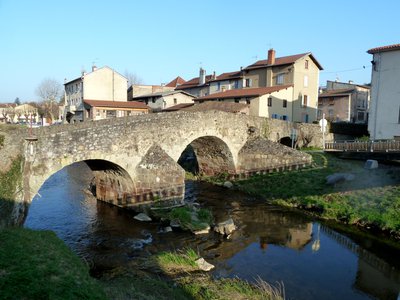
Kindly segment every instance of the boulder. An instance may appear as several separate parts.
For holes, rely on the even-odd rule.
[[[326,184],[330,185],[334,185],[337,183],[345,181],[349,181],[354,180],[355,176],[353,174],[347,173],[335,173],[326,177]]]
[[[219,223],[214,227],[214,231],[223,235],[229,236],[235,229],[236,231],[236,227],[232,218],[231,218],[226,221]]]
[[[192,232],[196,235],[208,234],[210,229],[210,226],[205,227],[207,228],[200,230],[194,231]]]
[[[134,216],[134,220],[135,219],[139,221],[143,221],[148,222],[153,220],[150,217],[144,213],[139,213],[138,215]]]
[[[229,181],[225,181],[223,185],[225,187],[230,189],[233,188],[233,183]]]
[[[204,258],[200,258],[195,261],[195,262],[197,266],[198,266],[200,270],[205,271],[209,271],[214,268],[214,265],[211,264],[205,261]]]
[[[367,169],[377,169],[378,167],[378,161],[376,160],[367,160],[365,163],[364,168]]]

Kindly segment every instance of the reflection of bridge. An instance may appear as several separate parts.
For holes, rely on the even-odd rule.
[[[292,127],[291,123],[248,116],[214,111],[208,112],[181,112],[165,114],[155,114],[104,120],[35,130],[35,137],[27,139],[25,143],[25,159],[23,184],[25,201],[29,203],[48,177],[65,167],[76,162],[84,161],[93,171],[93,191],[98,199],[124,207],[135,206],[157,200],[175,200],[184,197],[184,170],[176,163],[188,144],[192,147],[197,158],[200,172],[210,175],[225,173],[234,176],[238,174],[249,174],[304,165],[310,163],[310,156],[268,140],[277,140],[290,134]]]
[[[328,236],[354,253],[358,258],[358,271],[355,284],[359,289],[369,294],[371,294],[381,299],[389,299],[398,300],[397,296],[400,292],[400,270],[368,251],[364,249],[355,243],[349,238],[325,226],[321,226],[321,230]]]

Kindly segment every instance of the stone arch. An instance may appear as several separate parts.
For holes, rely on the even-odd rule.
[[[181,156],[178,161],[182,161],[182,155],[183,154],[190,152],[190,147],[197,159],[198,173],[206,175],[212,176],[223,173],[235,174],[236,170],[234,158],[230,149],[228,145],[221,139],[215,136],[203,136],[198,138],[197,138],[190,142],[182,153]]]
[[[292,140],[290,136],[285,136],[281,138],[277,141],[281,144],[289,147],[292,147]]]

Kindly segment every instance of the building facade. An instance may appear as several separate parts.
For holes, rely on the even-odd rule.
[[[399,81],[400,75],[400,44],[392,45],[374,48],[366,52],[373,55],[372,63],[371,86],[371,99],[368,123],[368,129],[371,139],[400,139],[400,99],[399,101],[400,87]]]
[[[93,65],[91,73],[82,73],[82,76],[75,79],[64,84],[65,88],[65,107],[63,121],[70,123],[81,122],[87,119],[90,119],[89,110],[85,110],[84,101],[87,100],[104,101],[123,102],[127,102],[127,79],[119,73],[108,67],[97,68]]]
[[[151,108],[152,112],[159,112],[163,110],[179,104],[193,103],[194,96],[187,93],[187,92],[176,90],[178,91],[170,91],[166,92],[154,93],[133,97],[132,100],[144,103]]]

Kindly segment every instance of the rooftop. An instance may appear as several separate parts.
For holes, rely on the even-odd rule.
[[[118,108],[122,108],[141,109],[149,109],[149,107],[142,102],[132,101],[116,101],[96,100],[84,100],[84,103],[89,105],[93,107],[101,107]]]
[[[194,105],[190,107],[189,107],[182,110],[189,111],[194,111],[192,112],[198,111],[217,110],[227,112],[235,113],[239,113],[248,108],[248,104],[241,103],[225,102],[212,101],[208,101],[206,102]]]
[[[350,94],[356,89],[353,88],[349,88],[347,89],[343,89],[327,90],[320,94],[319,95],[318,97],[320,98],[331,97],[348,96]]]
[[[168,87],[174,87],[174,88],[185,83],[185,80],[179,76],[177,77],[167,84],[165,85]]]
[[[367,53],[372,54],[376,53],[383,52],[393,51],[400,50],[400,44],[395,44],[391,45],[384,46],[373,48],[368,50]]]
[[[251,65],[247,66],[244,70],[248,70],[262,68],[271,66],[276,66],[292,64],[296,62],[299,59],[305,56],[309,56],[318,67],[321,70],[323,70],[322,66],[319,63],[312,54],[311,52],[307,52],[307,53],[298,54],[289,56],[279,57],[275,58],[275,63],[270,65],[268,65],[268,59],[262,60],[260,60]]]

